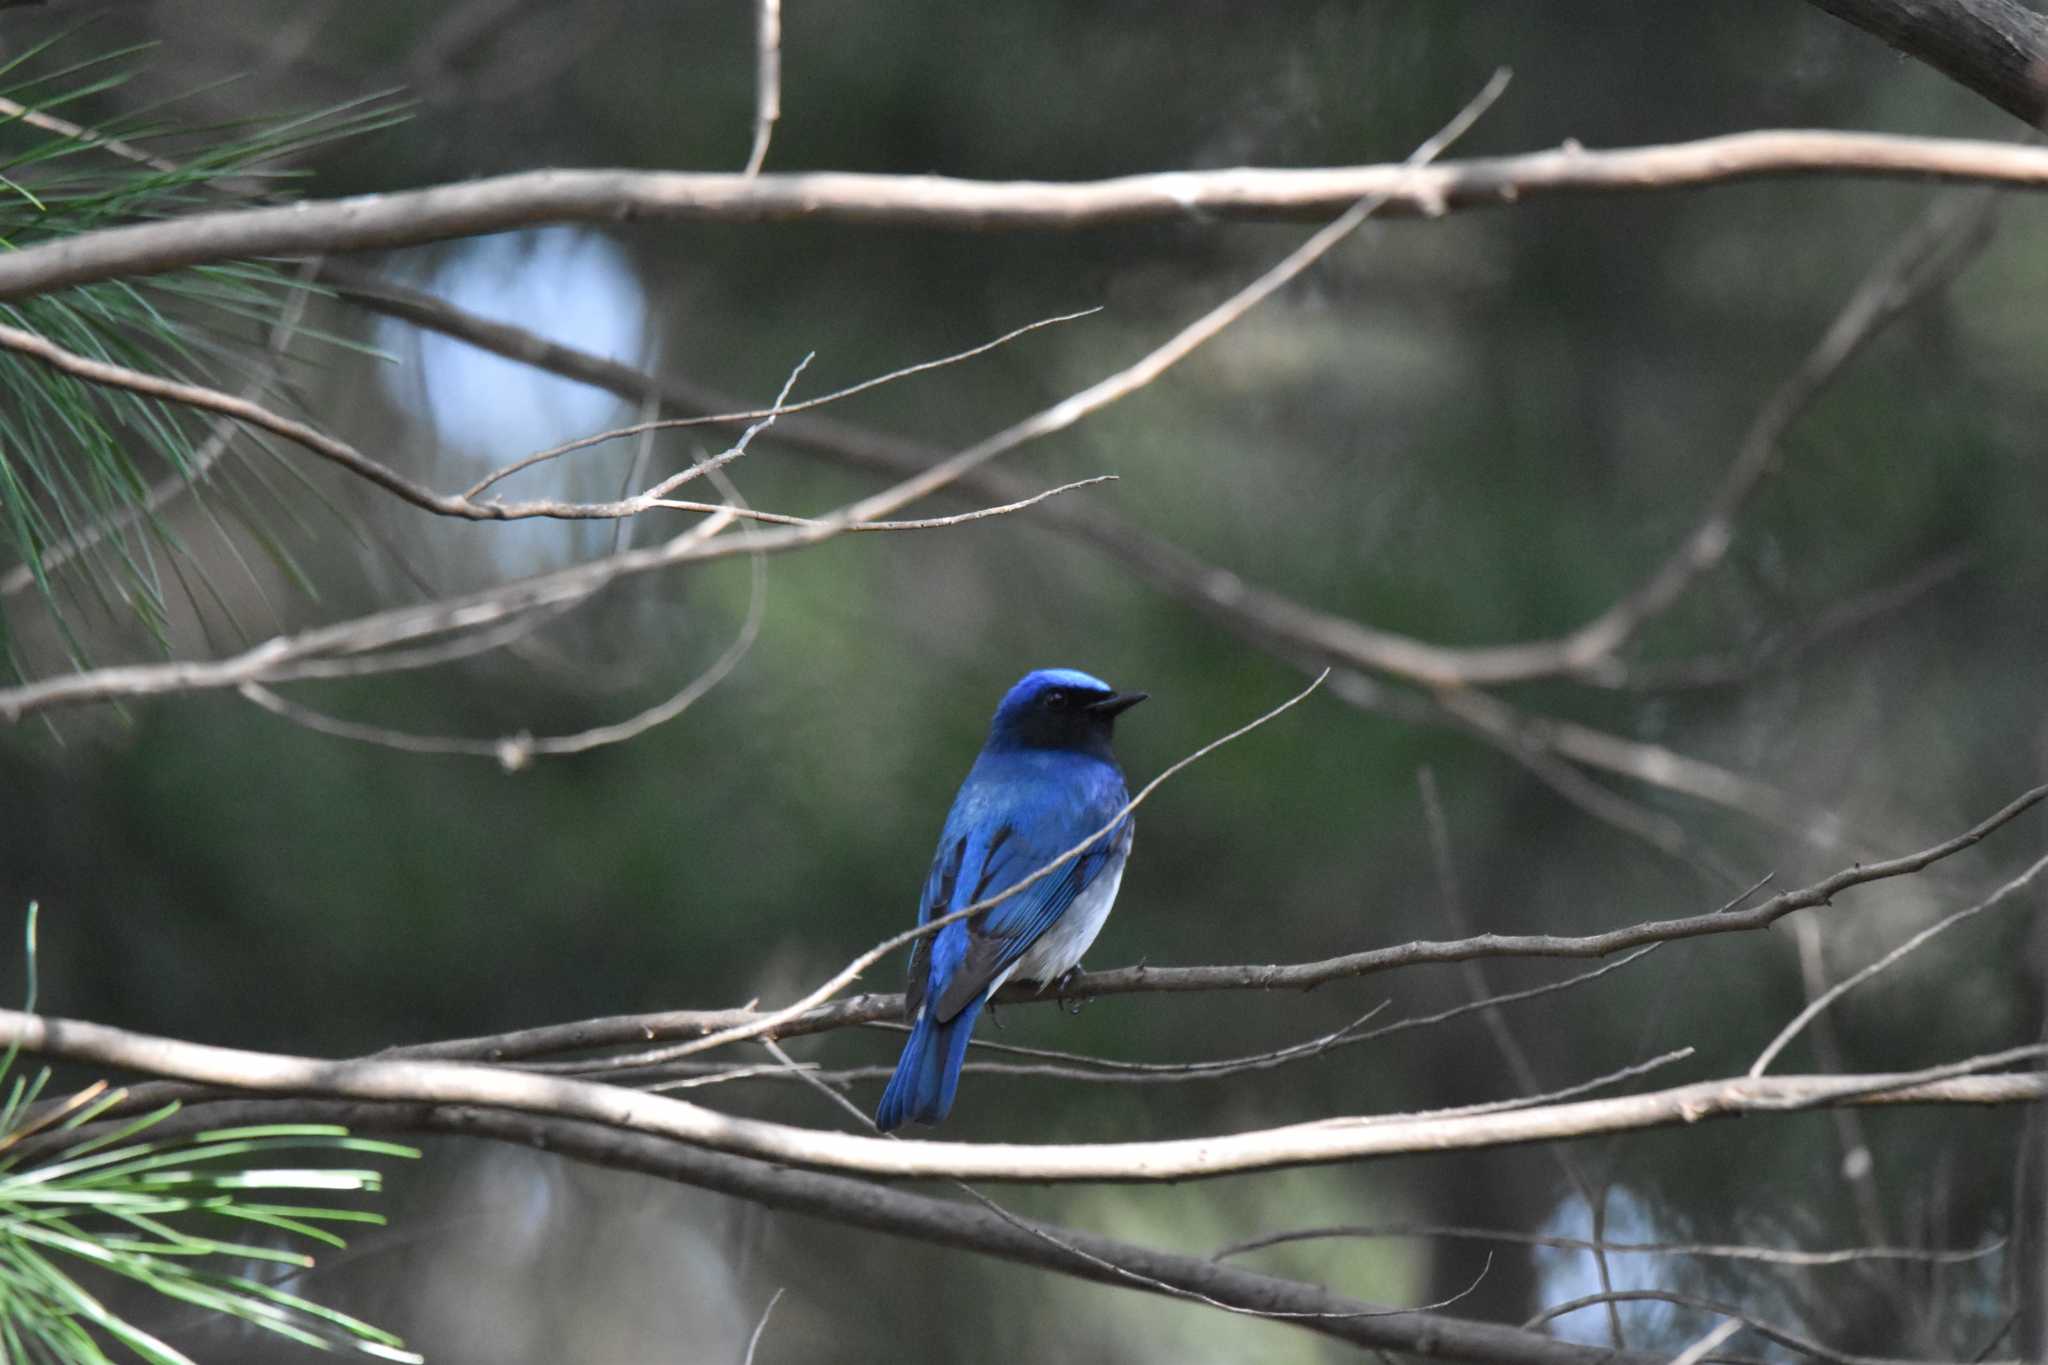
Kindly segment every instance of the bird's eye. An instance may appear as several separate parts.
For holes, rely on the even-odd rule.
[[[1050,707],[1056,709],[1064,709],[1070,701],[1070,694],[1064,689],[1056,688],[1046,693],[1044,701]]]

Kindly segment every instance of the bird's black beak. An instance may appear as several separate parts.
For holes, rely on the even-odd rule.
[[[1085,709],[1094,714],[1106,718],[1112,718],[1148,699],[1149,694],[1144,692],[1122,693],[1113,693],[1109,696],[1088,704]]]

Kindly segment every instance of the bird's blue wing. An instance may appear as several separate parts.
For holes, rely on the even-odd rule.
[[[1120,775],[1110,765],[1088,765],[1065,771],[972,775],[947,823],[920,908],[920,923],[1000,894],[1104,826],[1127,799]],[[947,927],[929,940],[930,950],[913,958],[908,1004],[911,1015],[927,1000],[936,1019],[949,1020],[1016,962],[1112,862],[1124,843],[1128,817],[1075,859],[993,907]]]

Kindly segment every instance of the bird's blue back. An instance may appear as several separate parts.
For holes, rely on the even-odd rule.
[[[1108,825],[1129,798],[1123,776],[1114,761],[1070,750],[985,749],[970,771],[949,814],[920,905],[920,924],[995,896]],[[925,995],[941,1023],[954,1016],[967,997],[1012,966],[1113,861],[1120,863],[1129,838],[1128,817],[1079,857],[988,910],[943,928],[932,938]]]

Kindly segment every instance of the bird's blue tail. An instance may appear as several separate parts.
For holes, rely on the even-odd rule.
[[[985,999],[976,997],[947,1022],[935,1022],[928,1007],[920,1014],[878,1107],[876,1122],[881,1131],[891,1131],[909,1120],[934,1125],[945,1118],[953,1103],[967,1045]]]

